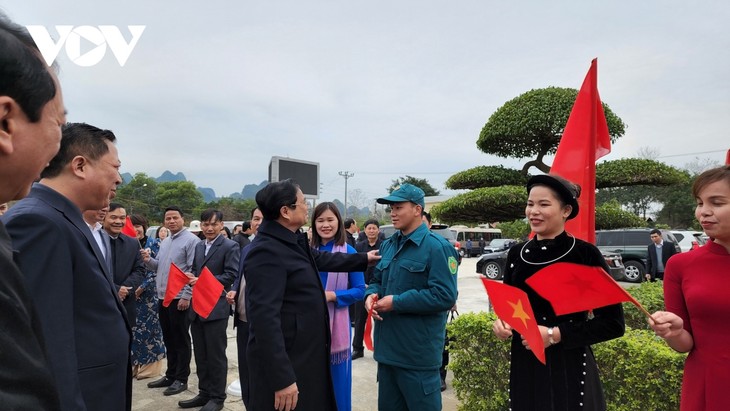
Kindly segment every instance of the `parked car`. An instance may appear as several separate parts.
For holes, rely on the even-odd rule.
[[[513,245],[517,243],[517,240],[513,239],[508,239],[500,238],[498,239],[494,239],[490,241],[488,245],[483,248],[482,253],[485,254],[491,253],[504,250],[509,248]]]
[[[596,230],[596,245],[602,251],[613,253],[617,253],[621,255],[626,272],[625,277],[627,281],[637,283],[642,281],[646,272],[646,268],[648,255],[648,246],[652,244],[650,237],[650,228],[630,228],[628,229],[602,230]],[[682,252],[674,235],[668,230],[661,230],[664,241],[670,241],[675,244],[677,253]]]
[[[500,251],[481,255],[476,264],[476,268],[477,274],[481,274],[492,280],[499,280],[503,278],[504,272],[506,267],[507,255],[509,249],[505,249]]]
[[[604,251],[601,251],[605,261],[609,267],[609,273],[614,280],[619,281],[627,281],[625,267],[623,263],[621,255],[617,253],[612,253]]]
[[[686,252],[700,247],[700,246],[704,245],[706,241],[704,236],[704,232],[699,231],[687,230],[672,230],[672,234],[674,235],[677,240],[682,252]]]

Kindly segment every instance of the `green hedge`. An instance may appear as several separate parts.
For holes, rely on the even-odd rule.
[[[650,331],[628,329],[624,337],[599,344],[593,346],[603,383],[609,410],[624,411],[665,410],[670,411],[679,409],[679,399],[683,366],[685,355],[676,353]],[[462,315],[449,325],[449,334],[455,338],[450,344],[451,361],[448,367],[453,371],[454,377],[452,385],[461,404],[459,409],[465,411],[506,410],[507,404],[509,349],[509,341],[500,341],[492,334],[492,324],[496,317],[490,313],[470,313]]]

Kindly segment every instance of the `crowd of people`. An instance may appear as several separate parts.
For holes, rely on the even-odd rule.
[[[342,218],[334,203],[320,203],[313,211],[311,237],[300,230],[308,222],[309,208],[301,189],[291,180],[270,183],[258,192],[250,221],[228,232],[220,210],[204,210],[197,221],[200,237],[186,227],[184,211],[173,205],[164,209],[164,226],[147,239],[148,220],[141,215],[130,215],[137,239],[122,233],[128,217],[124,205],[112,202],[121,180],[115,133],[84,123],[66,123],[62,93],[55,67],[47,67],[27,30],[0,14],[0,233],[0,397],[3,409],[74,410],[131,410],[132,378],[160,377],[147,385],[169,396],[186,392],[192,357],[196,362],[200,390],[195,397],[177,402],[181,408],[222,409],[226,394],[226,330],[232,313],[237,333],[239,371],[244,406],[251,410],[351,410],[352,360],[363,357],[363,332],[369,311],[374,319],[374,357],[378,364],[378,409],[383,410],[440,410],[446,320],[457,299],[458,255],[453,247],[424,224],[424,191],[407,183],[377,201],[389,205],[396,234],[383,240],[375,220],[366,221],[358,243],[358,225]],[[546,355],[545,365],[536,360],[527,341],[502,320],[493,324],[494,335],[511,341],[509,397],[512,410],[606,410],[602,386],[590,345],[622,336],[625,324],[620,304],[560,317],[525,281],[541,268],[560,261],[607,268],[597,248],[565,232],[565,222],[578,214],[580,187],[553,174],[531,177],[525,214],[535,237],[510,249],[503,282],[525,290],[533,307]],[[693,184],[697,218],[711,241],[701,249],[658,260],[657,277],[664,280],[666,310],[652,314],[651,326],[675,351],[688,352],[681,398],[682,410],[721,410],[729,406],[723,392],[730,384],[730,333],[719,324],[729,315],[727,273],[730,266],[730,165],[703,172]],[[209,272],[223,288],[207,315],[196,310],[195,285]],[[186,282],[174,296],[167,292],[180,270]],[[8,209],[4,203],[18,200]]]

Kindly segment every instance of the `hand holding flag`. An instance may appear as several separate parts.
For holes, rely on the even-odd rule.
[[[168,278],[167,287],[165,292],[165,296],[163,302],[163,307],[168,307],[172,301],[189,281],[188,277],[173,263],[171,263]]]
[[[495,281],[482,278],[482,281],[493,306],[495,312],[501,320],[505,322],[524,337],[532,351],[539,361],[544,364],[546,363],[544,347],[544,342],[526,293],[518,288],[514,287]]]

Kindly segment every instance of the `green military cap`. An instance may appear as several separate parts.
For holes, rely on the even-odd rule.
[[[407,183],[404,183],[390,194],[391,195],[382,198],[378,198],[377,202],[381,204],[390,204],[402,202],[411,202],[425,208],[425,203],[424,199],[425,195],[424,191],[418,187]]]

